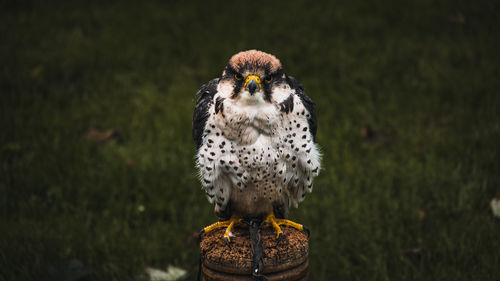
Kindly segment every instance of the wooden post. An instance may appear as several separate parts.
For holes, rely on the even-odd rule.
[[[224,229],[220,229],[204,235],[200,243],[202,280],[208,281],[221,280],[252,280],[251,270],[252,266],[253,251],[251,245],[248,228],[242,227],[237,227],[232,230],[235,237],[231,237],[231,249],[226,245],[223,238]],[[278,240],[270,226],[263,226],[261,230],[262,245],[264,250],[264,268],[263,275],[272,281],[277,280],[308,280],[308,239],[305,233],[290,227],[282,226],[284,237]]]

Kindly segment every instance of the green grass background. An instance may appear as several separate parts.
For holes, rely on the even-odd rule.
[[[191,118],[194,105],[193,96],[203,83],[220,75],[229,58],[238,51],[255,48],[275,54],[282,62],[287,73],[299,79],[316,104],[319,127],[317,139],[323,153],[323,168],[312,192],[290,218],[310,226],[310,272],[312,280],[500,280],[500,223],[490,214],[489,201],[500,196],[500,26],[498,1],[407,1],[357,1],[225,2],[57,1],[1,1],[0,8],[0,280],[38,280],[49,266],[74,257],[95,270],[89,280],[131,280],[148,266],[163,268],[171,264],[187,269],[191,280],[197,275],[198,246],[190,235],[217,219],[198,182],[193,158],[195,151],[191,138]],[[90,143],[84,136],[91,129],[115,129],[120,135],[119,140],[103,144]],[[364,140],[360,130],[368,124],[382,136],[371,141]]]

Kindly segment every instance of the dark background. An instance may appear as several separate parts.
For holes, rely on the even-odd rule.
[[[310,248],[311,280],[498,280],[500,273],[500,226],[488,207],[492,198],[500,196],[500,86],[499,1],[406,1],[384,0],[379,1],[315,1],[215,3],[116,1],[1,1],[0,10],[0,280],[54,280],[67,271],[66,261],[79,261],[86,280],[134,280],[149,266],[164,269],[171,264],[188,270],[190,280],[196,276],[198,257],[197,230],[217,219],[200,186],[194,166],[195,148],[190,136],[194,94],[203,83],[220,75],[229,58],[238,51],[256,48],[280,57],[287,73],[297,78],[316,104],[319,126],[317,139],[323,154],[323,168],[312,192],[290,217],[311,227]]]

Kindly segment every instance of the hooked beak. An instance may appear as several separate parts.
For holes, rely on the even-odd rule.
[[[249,91],[252,96],[258,89],[262,88],[261,84],[260,77],[256,75],[248,75],[246,78],[244,85],[245,89]]]

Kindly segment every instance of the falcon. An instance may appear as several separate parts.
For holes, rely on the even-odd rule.
[[[193,137],[197,148],[196,164],[201,182],[209,202],[215,204],[215,213],[221,220],[205,228],[200,232],[207,233],[219,228],[226,228],[224,239],[229,246],[233,226],[252,219],[259,219],[273,227],[278,239],[282,234],[281,225],[287,225],[302,231],[308,231],[303,225],[287,220],[290,206],[297,206],[313,188],[313,177],[318,175],[320,168],[320,155],[315,139],[317,127],[313,101],[304,92],[302,85],[292,77],[286,74],[279,59],[272,55],[258,50],[250,50],[238,53],[231,57],[220,78],[216,78],[203,85],[196,95],[197,99],[193,119]]]

